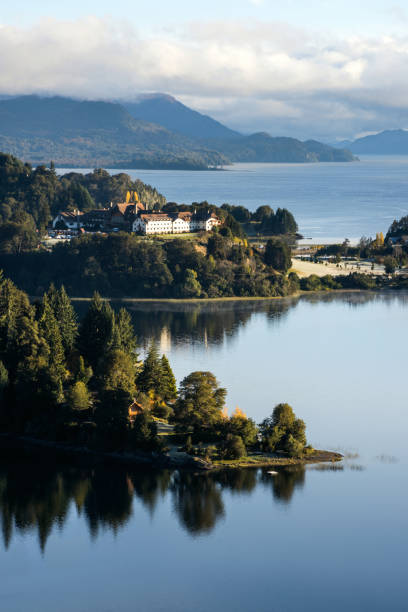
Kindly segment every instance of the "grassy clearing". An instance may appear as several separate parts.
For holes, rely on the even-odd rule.
[[[172,240],[177,239],[194,241],[198,241],[201,237],[197,234],[193,233],[178,233],[174,234],[156,234],[151,238],[156,239],[157,239],[161,241],[166,240]]]
[[[318,450],[307,456],[298,458],[282,457],[271,457],[263,455],[249,455],[249,456],[234,460],[213,460],[212,464],[215,469],[226,469],[256,467],[268,467],[272,466],[279,467],[283,467],[293,465],[301,465],[325,462],[335,463],[342,460],[343,456],[339,453]]]

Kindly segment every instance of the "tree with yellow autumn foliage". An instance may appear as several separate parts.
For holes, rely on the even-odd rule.
[[[228,433],[233,435],[240,436],[243,442],[247,448],[254,445],[257,440],[257,434],[258,430],[255,422],[251,419],[237,406],[229,420],[226,424]]]

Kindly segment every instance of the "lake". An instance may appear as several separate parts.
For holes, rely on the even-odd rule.
[[[372,236],[381,231],[385,234],[392,221],[408,213],[408,157],[379,157],[371,156],[354,163],[278,164],[236,164],[223,171],[206,172],[186,171],[122,170],[132,176],[154,186],[170,201],[189,204],[206,200],[217,205],[227,202],[231,204],[242,205],[253,211],[260,205],[269,204],[272,208],[283,207],[289,209],[295,216],[301,233],[307,238],[313,238],[315,243],[343,241],[346,237],[356,242],[361,236]],[[65,169],[58,172],[63,173],[70,171]],[[110,170],[112,174],[121,170]]]
[[[230,411],[237,405],[257,422],[270,413],[276,403],[287,400],[307,423],[308,440],[317,447],[338,450],[346,455],[341,464],[280,469],[275,478],[262,469],[199,475],[166,471],[116,469],[106,466],[65,465],[53,457],[29,457],[20,451],[0,458],[0,510],[3,538],[0,544],[0,603],[4,612],[165,612],[249,612],[342,611],[402,612],[407,610],[406,552],[408,547],[408,534],[406,356],[408,341],[408,294],[343,293],[284,300],[188,304],[134,303],[131,308],[142,355],[153,337],[168,356],[179,381],[192,370],[212,370],[228,391],[227,403]]]

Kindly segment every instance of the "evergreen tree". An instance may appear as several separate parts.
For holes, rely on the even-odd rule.
[[[268,205],[262,205],[264,206],[259,206],[252,216],[253,220],[262,223],[269,218],[274,215],[274,212],[272,208]]]
[[[8,372],[4,365],[2,361],[0,361],[0,400],[2,400],[4,396],[5,391],[9,381],[8,374]]]
[[[162,382],[162,364],[159,355],[157,346],[155,342],[152,342],[147,356],[144,362],[143,367],[137,379],[138,388],[145,393],[147,393],[152,390],[158,393],[160,393]]]
[[[33,307],[30,303],[27,295],[16,288],[10,280],[4,279],[0,271],[0,358],[9,372],[10,379],[12,380],[19,363],[26,358],[37,355],[40,350],[44,350],[44,344],[40,339],[37,321],[35,319],[35,312]]]
[[[137,359],[136,350],[137,344],[136,337],[134,333],[134,329],[129,311],[122,307],[115,316],[115,346],[126,353],[131,354]]]
[[[278,208],[275,214],[272,214],[264,218],[261,229],[265,233],[276,235],[294,234],[298,231],[298,227],[293,215],[286,209]]]
[[[265,247],[264,260],[266,265],[272,266],[275,270],[286,273],[291,266],[291,250],[289,246],[282,241],[274,239],[276,240],[268,240]]]
[[[72,410],[77,411],[87,410],[90,405],[90,396],[89,392],[85,383],[81,381],[77,381],[69,390],[67,394],[67,403],[68,407]]]
[[[61,334],[65,355],[69,356],[73,349],[78,335],[78,326],[77,315],[63,285],[58,291],[52,283],[47,294],[47,296],[55,317],[58,323]]]
[[[101,359],[99,371],[99,383],[101,387],[107,390],[120,387],[133,396],[136,391],[136,387],[135,383],[136,377],[136,363],[134,357],[122,350],[116,349],[112,349]]]
[[[41,310],[41,316],[39,321],[40,331],[42,336],[46,342],[49,350],[48,361],[48,366],[50,381],[54,381],[55,385],[55,397],[56,401],[62,401],[63,397],[62,389],[66,374],[64,349],[60,329],[49,301],[47,295],[44,295]]]
[[[81,324],[78,342],[79,352],[91,366],[95,372],[102,356],[106,354],[110,349],[114,340],[115,334],[115,315],[109,303],[102,299],[98,293],[95,293],[92,300],[89,308]]]
[[[86,386],[93,376],[93,372],[91,366],[86,366],[83,356],[78,356],[74,364],[73,370],[74,374],[75,382],[79,381],[85,383]]]
[[[177,391],[176,380],[170,365],[169,361],[164,354],[161,359],[161,377],[160,394],[163,399],[168,402],[177,398]]]

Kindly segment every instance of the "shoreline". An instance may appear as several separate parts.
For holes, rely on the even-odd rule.
[[[302,465],[324,463],[337,463],[343,459],[343,455],[337,452],[321,450],[315,450],[314,453],[306,457],[297,458],[285,457],[269,457],[262,455],[257,455],[251,456],[237,460],[215,461],[212,465],[211,471],[218,470],[224,470],[266,467],[287,467],[297,465]]]
[[[132,303],[158,303],[181,304],[188,304],[237,302],[288,300],[297,299],[304,296],[337,294],[348,293],[370,293],[374,294],[394,291],[398,289],[381,288],[377,289],[339,289],[308,291],[301,290],[286,296],[246,296],[207,298],[142,298],[120,297],[108,297],[102,296],[102,299],[113,302]],[[74,302],[88,302],[92,301],[93,297],[69,297]],[[36,300],[42,296],[30,296],[30,300]]]
[[[5,433],[0,433],[0,440],[0,451],[7,449],[12,450],[30,449],[60,454],[66,458],[82,458],[97,463],[109,462],[123,465],[146,466],[161,469],[177,469],[196,472],[210,472],[226,470],[272,467],[287,467],[295,465],[302,465],[324,463],[333,463],[341,461],[344,457],[340,453],[332,451],[316,450],[309,456],[300,458],[280,457],[274,457],[262,455],[250,455],[238,460],[227,460],[210,463],[200,458],[179,452],[178,456],[140,451],[136,452],[100,451],[83,447],[76,447],[68,444]]]

